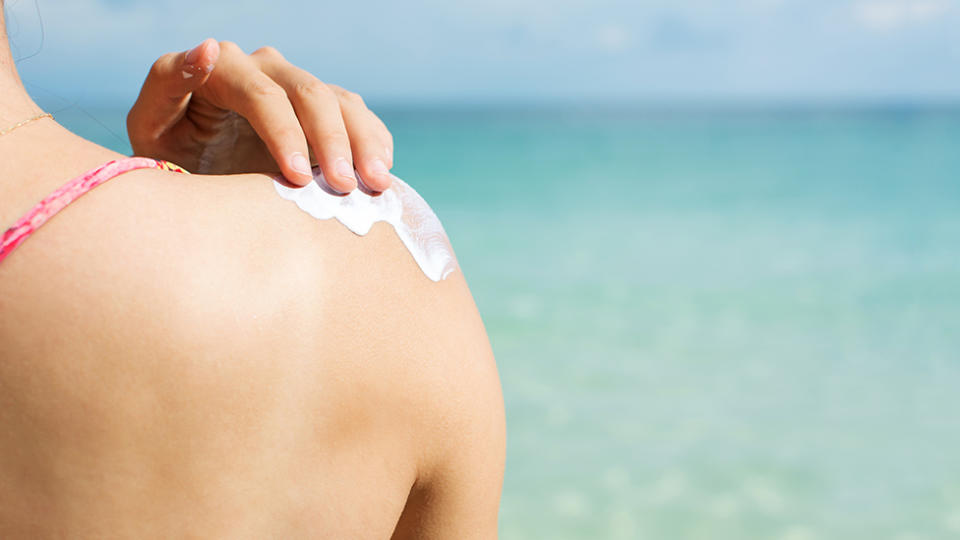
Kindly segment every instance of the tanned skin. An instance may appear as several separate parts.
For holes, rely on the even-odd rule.
[[[496,365],[480,318],[460,270],[438,284],[426,278],[389,226],[377,223],[367,236],[358,237],[334,220],[318,221],[277,196],[269,178],[262,175],[200,176],[145,170],[128,173],[93,190],[43,226],[0,265],[0,538],[494,538],[504,464],[505,433],[503,405]],[[118,156],[44,119],[0,138],[0,230],[73,176]],[[0,125],[12,124],[38,111],[20,85],[4,37],[0,44]]]

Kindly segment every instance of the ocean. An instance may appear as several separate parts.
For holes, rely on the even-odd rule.
[[[487,326],[502,377],[508,420],[508,460],[501,512],[501,539],[928,539],[960,536],[960,109],[911,107],[518,107],[397,107],[378,110],[396,137],[396,173],[424,194],[444,223]],[[58,120],[82,135],[124,152],[123,109],[73,108],[59,112]]]

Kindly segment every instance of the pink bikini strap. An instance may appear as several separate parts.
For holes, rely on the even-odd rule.
[[[109,180],[132,170],[156,168],[163,170],[186,173],[187,171],[169,162],[139,157],[132,157],[109,162],[98,168],[74,178],[42,200],[4,232],[0,240],[0,263],[34,232],[51,218],[81,196]]]

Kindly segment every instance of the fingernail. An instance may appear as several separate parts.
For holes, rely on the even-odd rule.
[[[344,193],[332,188],[326,180],[323,174],[317,175],[316,181],[320,188],[327,193],[335,196],[342,197],[348,195],[348,193]]]
[[[379,158],[375,158],[371,163],[370,167],[372,172],[377,176],[384,176],[389,174],[389,170],[386,166],[384,162]]]
[[[335,170],[338,176],[339,176],[343,179],[351,181],[356,182],[356,176],[354,175],[353,168],[346,159],[341,157],[336,160],[335,165]]]
[[[195,64],[199,59],[202,48],[205,42],[192,49],[186,54],[185,59],[185,63],[189,65]]]
[[[385,154],[388,159],[392,159],[393,150],[389,147],[385,147]]]
[[[297,152],[291,155],[290,162],[291,167],[296,171],[306,176],[313,177],[312,170],[309,159],[302,153]]]
[[[358,172],[356,173],[358,181],[358,189],[363,193],[369,196],[379,196],[382,192],[374,190],[367,185],[363,180],[362,175]]]

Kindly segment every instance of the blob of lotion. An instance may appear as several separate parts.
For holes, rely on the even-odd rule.
[[[440,221],[424,199],[410,186],[398,178],[394,178],[391,187],[378,196],[372,196],[357,189],[345,196],[335,195],[327,191],[327,184],[319,168],[313,167],[314,181],[301,188],[288,187],[275,178],[274,185],[280,197],[293,202],[302,210],[315,218],[323,220],[336,219],[354,233],[363,236],[367,234],[375,222],[383,221],[391,225],[424,274],[430,279],[436,282],[444,280],[458,267],[452,248]]]

